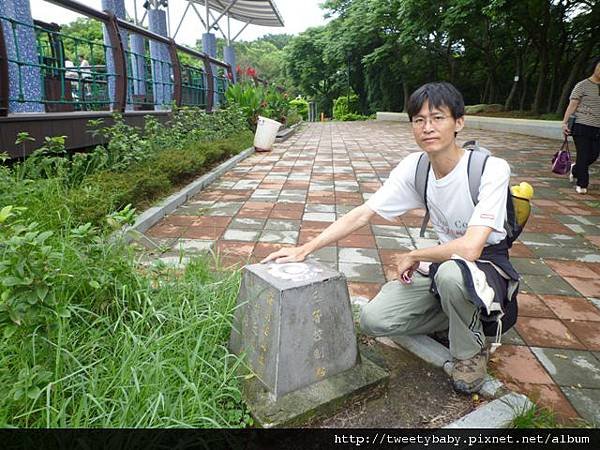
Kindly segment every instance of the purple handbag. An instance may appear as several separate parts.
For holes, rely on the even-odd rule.
[[[564,141],[559,151],[555,153],[552,159],[552,172],[562,175],[569,173],[571,166],[572,162],[571,155],[569,149],[567,137],[565,136]]]

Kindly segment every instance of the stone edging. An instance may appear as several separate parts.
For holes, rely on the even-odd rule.
[[[296,129],[301,126],[304,122],[302,121],[293,125],[278,132],[277,135],[275,142],[278,143],[284,142],[295,133]]]
[[[510,391],[498,380],[488,375],[487,379],[480,391],[480,394],[495,399],[443,428],[500,428],[507,427],[515,416],[531,407],[533,403],[524,395]],[[452,358],[447,348],[428,336],[422,335],[411,336],[395,337],[394,339],[386,338],[376,338],[382,344],[394,347],[402,347],[429,363],[437,367],[443,368],[448,375],[452,365],[448,363]]]
[[[241,161],[250,156],[255,152],[254,147],[251,147],[230,158],[209,172],[203,175],[186,186],[182,189],[163,200],[157,205],[146,210],[138,217],[133,225],[124,229],[122,234],[127,242],[133,239],[130,235],[129,231],[145,232],[164,217],[172,212],[178,207],[218,178],[231,168]]]

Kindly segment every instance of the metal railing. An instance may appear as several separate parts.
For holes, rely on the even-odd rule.
[[[98,11],[80,3],[69,0],[50,0],[51,2],[101,22],[108,42],[93,41],[62,32],[59,26],[35,21],[34,26],[0,15],[0,116],[7,116],[10,102],[29,103],[42,103],[46,112],[94,111],[109,110],[115,111],[169,109],[172,104],[179,106],[200,106],[209,111],[213,110],[215,96],[223,103],[225,91],[233,78],[231,66],[201,52],[176,44],[173,40],[117,18],[113,14]],[[25,29],[35,32],[38,58],[35,62],[24,60],[18,39],[19,31]],[[42,93],[41,98],[30,98],[23,81],[26,70],[39,71]],[[18,89],[10,95],[8,79],[9,65],[16,67]],[[8,56],[3,28],[11,31],[15,50]],[[182,55],[187,55],[185,64],[181,62]]]

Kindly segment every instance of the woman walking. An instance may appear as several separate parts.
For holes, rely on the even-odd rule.
[[[570,102],[565,112],[562,125],[564,134],[573,136],[577,153],[576,162],[571,168],[570,181],[576,180],[575,192],[586,195],[589,182],[589,166],[597,160],[600,152],[600,56],[593,60],[591,68],[592,75],[576,84],[570,96]],[[568,122],[569,118],[573,113],[575,117],[575,122],[570,129]]]

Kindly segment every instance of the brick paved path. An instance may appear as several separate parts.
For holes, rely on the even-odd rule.
[[[566,178],[552,175],[549,169],[550,157],[560,144],[556,141],[511,134],[466,129],[461,133],[460,141],[476,139],[495,154],[508,160],[513,169],[513,182],[528,181],[535,187],[534,209],[526,230],[511,251],[512,260],[522,275],[519,320],[515,328],[503,337],[504,344],[492,358],[491,371],[512,388],[526,393],[543,405],[550,406],[561,418],[580,417],[600,424],[600,189],[597,171],[592,172],[591,194],[577,195]],[[408,124],[385,122],[311,124],[268,154],[256,154],[245,160],[196,197],[151,229],[147,234],[173,249],[162,256],[164,260],[178,260],[181,248],[190,254],[212,248],[220,255],[221,264],[226,265],[257,261],[282,245],[302,244],[316,235],[335,219],[361,203],[380,187],[393,167],[410,152],[418,150]],[[393,223],[377,217],[371,224],[333,246],[321,250],[313,257],[347,274],[351,295],[372,298],[386,280],[395,278],[394,260],[399,254],[417,246],[433,244],[433,239],[420,239],[418,233],[422,212],[415,210]]]

